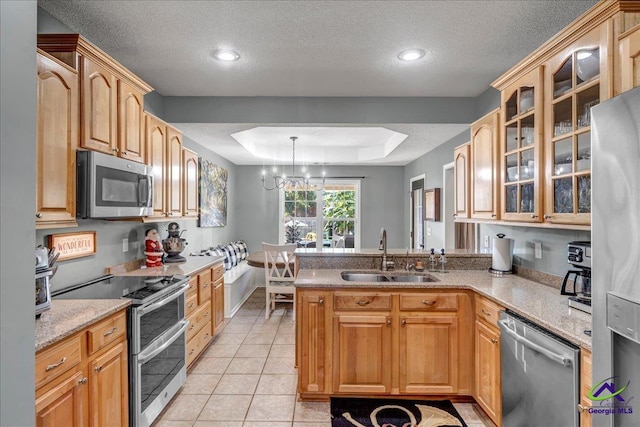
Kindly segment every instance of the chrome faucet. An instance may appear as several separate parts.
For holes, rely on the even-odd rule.
[[[382,271],[387,271],[389,268],[392,269],[395,267],[395,262],[391,261],[387,261],[387,242],[386,229],[382,228],[380,232],[380,237],[379,250],[383,250],[383,255],[381,267]]]
[[[408,247],[406,251],[406,255],[405,270],[408,271],[414,269],[415,265],[415,264],[409,262],[409,249]]]

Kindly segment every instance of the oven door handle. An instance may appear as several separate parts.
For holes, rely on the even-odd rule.
[[[139,308],[136,310],[138,317],[140,317],[145,314],[149,312],[153,311],[165,305],[179,297],[184,294],[189,286],[188,282],[181,286],[173,293],[161,299],[157,302],[144,307]]]
[[[179,329],[174,333],[162,344],[157,347],[153,348],[148,348],[144,351],[139,354],[138,359],[138,364],[144,364],[166,349],[178,339],[186,330],[190,322],[188,320],[184,320],[176,325]]]
[[[516,341],[522,344],[526,347],[540,354],[557,363],[566,367],[570,367],[572,364],[572,360],[570,356],[566,355],[558,354],[531,341],[509,328],[508,322],[505,318],[498,321],[501,331],[505,332],[509,335]]]

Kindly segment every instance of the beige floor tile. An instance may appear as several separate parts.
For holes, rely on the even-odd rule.
[[[291,322],[292,323],[285,323],[284,318],[283,320],[279,326],[278,330],[278,334],[285,333],[291,334],[295,334],[295,323]]]
[[[161,420],[151,425],[153,426],[151,427],[192,427],[194,423],[193,421],[179,421],[165,420]]]
[[[181,394],[211,394],[220,380],[222,376],[221,374],[204,374],[190,373],[187,377],[186,381],[180,391]]]
[[[271,324],[254,324],[251,329],[249,333],[254,334],[258,333],[261,334],[265,333],[269,334],[273,334],[275,335],[279,328],[279,325]]]
[[[273,317],[273,316],[266,320],[264,316],[259,316],[261,317],[258,317],[254,325],[273,325],[277,326],[281,325],[282,317]]]
[[[206,357],[204,358],[200,358],[197,362],[191,373],[206,374],[223,374],[232,360],[231,358],[222,358]]]
[[[252,395],[212,395],[201,412],[198,421],[244,421],[248,409],[252,399]]]
[[[253,316],[253,315],[249,316],[245,316],[235,315],[229,322],[229,324],[252,324],[256,322],[257,316]]]
[[[227,345],[238,344],[242,344],[247,335],[248,334],[229,334],[221,333],[214,339],[214,344]]]
[[[295,345],[286,344],[288,345],[273,344],[271,348],[269,355],[269,357],[295,357]]]
[[[293,333],[288,334],[290,333],[285,334],[277,333],[274,341],[273,344],[295,344],[295,334]]]
[[[243,425],[243,427],[291,427],[291,422],[287,421],[274,421],[270,422],[250,421],[246,421]]]
[[[260,308],[242,308],[238,310],[237,315],[258,315],[262,313],[262,309]]]
[[[209,399],[209,395],[190,395],[180,394],[172,401],[170,406],[162,416],[162,420],[186,421],[191,420],[195,421],[198,417],[199,414]]]
[[[252,333],[247,335],[242,344],[272,344],[276,335],[275,333],[266,333],[262,334],[258,333]]]
[[[295,402],[295,396],[283,395],[255,395],[252,401],[247,414],[246,421],[292,421]]]
[[[234,324],[230,324],[225,327],[225,334],[243,334],[248,333],[252,330],[253,324],[248,324],[236,323]]]
[[[225,373],[232,374],[261,374],[263,370],[265,363],[265,358],[234,358],[230,363]]]
[[[294,416],[294,420],[297,421],[331,422],[330,407],[329,402],[296,402]]]
[[[205,352],[208,357],[230,357],[230,358],[234,357],[236,353],[240,346],[240,344],[223,344],[213,343]]]
[[[243,427],[243,422],[241,421],[196,421],[193,427]]]
[[[273,395],[290,394],[295,395],[297,391],[297,375],[283,374],[263,374],[260,378],[255,394],[260,394]]]
[[[258,374],[224,374],[215,389],[214,394],[234,394],[253,395],[261,375]]]
[[[294,366],[295,361],[295,357],[286,357],[282,358],[268,357],[265,365],[263,373],[266,374],[296,374],[297,372]]]
[[[266,358],[269,354],[272,346],[268,344],[259,344],[257,345],[243,344],[236,353],[234,357],[262,357]]]

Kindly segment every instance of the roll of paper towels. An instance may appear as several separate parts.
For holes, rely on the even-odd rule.
[[[493,237],[492,270],[507,272],[512,270],[512,263],[514,242],[513,239],[505,238],[505,234],[497,234],[497,237]]]

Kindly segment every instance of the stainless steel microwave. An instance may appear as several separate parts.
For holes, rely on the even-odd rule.
[[[153,210],[153,181],[152,170],[150,166],[97,152],[78,150],[77,155],[77,215],[81,218],[100,218],[141,217],[151,215]]]

